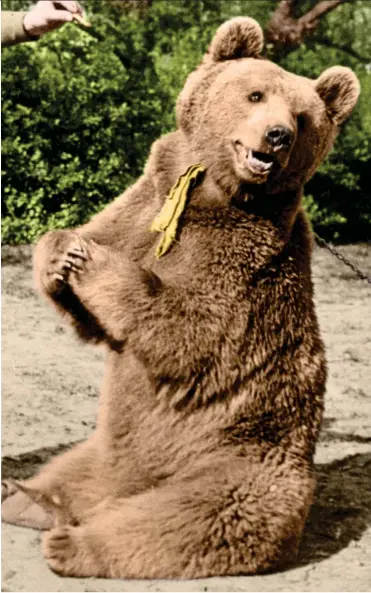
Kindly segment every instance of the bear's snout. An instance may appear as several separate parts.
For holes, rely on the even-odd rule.
[[[238,178],[244,182],[253,183],[262,183],[266,181],[271,173],[287,167],[296,137],[296,130],[291,121],[290,113],[283,114],[287,116],[276,118],[273,113],[267,114],[265,107],[263,111],[255,112],[252,117],[248,117],[241,121],[228,139],[231,143],[235,169]],[[271,119],[268,123],[266,118]]]
[[[267,129],[265,133],[265,139],[268,144],[273,148],[275,152],[281,149],[290,147],[292,143],[294,138],[294,134],[292,130],[285,126],[281,125],[277,125]]]

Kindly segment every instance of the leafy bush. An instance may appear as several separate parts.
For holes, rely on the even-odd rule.
[[[152,61],[143,43],[144,27],[134,18],[123,18],[116,25],[120,30],[120,40],[113,43],[109,19],[104,15],[97,15],[95,25],[102,38],[98,39],[70,24],[36,42],[4,49],[2,86],[3,106],[2,132],[3,136],[3,241],[15,243],[32,241],[41,233],[50,228],[60,228],[78,224],[98,210],[137,178],[147,157],[148,147],[162,132],[162,102]],[[115,51],[116,43],[120,53]]]

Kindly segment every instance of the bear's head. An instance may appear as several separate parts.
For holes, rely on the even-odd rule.
[[[200,67],[190,75],[178,99],[177,110],[178,125],[186,135],[196,157],[206,166],[217,183],[228,193],[238,193],[239,188],[246,186],[252,190],[257,184],[268,193],[272,194],[288,190],[298,190],[311,176],[330,150],[340,124],[349,116],[357,101],[360,89],[358,80],[353,72],[348,68],[337,66],[326,69],[316,81],[290,73],[273,63],[261,57],[263,46],[263,33],[258,23],[250,18],[237,17],[223,24],[218,30]]]

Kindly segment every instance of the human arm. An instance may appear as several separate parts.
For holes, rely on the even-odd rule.
[[[1,11],[1,43],[2,47],[11,46],[22,42],[31,41],[32,39],[25,30],[23,24],[24,17],[26,16],[27,12]]]
[[[2,19],[1,27],[2,31],[1,42],[2,46],[9,46],[24,42],[35,40],[39,37],[59,27],[65,23],[73,21],[73,14],[82,15],[82,9],[77,2],[67,0],[55,1],[44,0],[39,2],[28,12],[23,12],[5,11],[1,13]]]

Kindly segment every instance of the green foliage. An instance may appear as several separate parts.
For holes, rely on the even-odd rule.
[[[61,228],[81,223],[135,180],[141,172],[151,143],[162,133],[162,92],[159,88],[152,60],[145,47],[145,26],[133,15],[129,18],[118,15],[113,28],[108,14],[94,15],[94,29],[100,35],[98,39],[71,23],[36,42],[4,49],[2,85],[3,109],[2,131],[3,135],[3,241],[15,243],[32,241],[41,233],[50,228]]]
[[[243,14],[253,16],[264,26],[277,5],[275,0],[154,0],[147,11],[131,9],[129,3],[94,0],[86,0],[83,4],[94,27],[88,31],[70,23],[36,42],[4,49],[2,58],[3,208],[3,243],[30,242],[47,229],[73,226],[87,219],[133,182],[141,172],[154,139],[175,127],[175,101],[187,75],[200,61],[217,26],[226,19]],[[329,66],[340,63],[355,69],[361,81],[362,93],[359,105],[340,136],[329,158],[306,188],[306,205],[316,229],[326,237],[344,241],[370,238],[371,224],[371,199],[368,175],[371,165],[371,38],[369,34],[371,19],[371,3],[367,0],[358,0],[341,6],[324,17],[313,37],[308,37],[305,44],[281,60],[281,65],[296,73],[314,78]],[[2,2],[2,9],[28,9],[28,1]],[[304,11],[314,2],[307,0],[299,6]]]
[[[345,123],[332,151],[313,179],[307,184],[305,203],[316,231],[328,239],[339,241],[352,241],[369,240],[371,236],[371,195],[369,177],[371,165],[371,115],[370,111],[371,91],[371,40],[369,33],[371,22],[371,3],[360,0],[351,4],[344,4],[332,12],[324,19],[313,37],[309,37],[306,43],[282,61],[283,67],[312,78],[319,76],[321,72],[332,65],[341,64],[352,68],[358,75],[361,85],[361,94],[359,102],[350,119]]]

